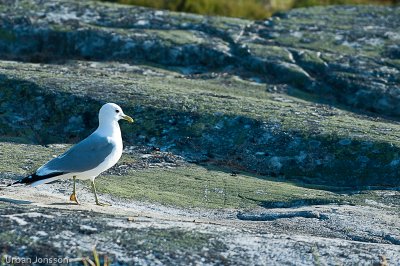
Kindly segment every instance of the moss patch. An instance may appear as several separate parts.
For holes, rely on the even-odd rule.
[[[253,208],[259,206],[268,208],[283,207],[290,207],[317,204],[341,203],[346,204],[373,205],[381,204],[400,208],[397,193],[386,193],[378,190],[362,192],[362,188],[355,193],[351,187],[346,188],[331,186],[315,186],[274,177],[258,175],[244,172],[234,173],[228,168],[223,168],[207,165],[196,165],[190,164],[169,169],[154,168],[138,170],[134,167],[129,168],[121,175],[102,175],[96,179],[96,186],[100,192],[110,194],[122,198],[182,207],[241,209]],[[70,145],[52,145],[48,147],[41,146],[0,142],[0,177],[9,176],[15,178],[29,174],[35,169],[54,156],[60,154],[67,149]],[[117,166],[124,165],[135,165],[141,156],[124,154]],[[8,159],[3,159],[6,153]],[[89,189],[89,183],[85,183]]]
[[[284,205],[297,200],[300,206],[302,201],[314,200],[316,204],[317,202],[323,200],[335,201],[339,199],[334,193],[318,190],[303,188],[291,183],[277,181],[270,178],[248,174],[239,174],[232,176],[231,173],[222,171],[219,169],[196,166],[182,167],[174,169],[153,169],[142,171],[131,172],[125,176],[105,176],[97,179],[99,191],[116,195],[123,198],[141,200],[185,207],[226,208],[247,208],[270,203],[279,203]]]

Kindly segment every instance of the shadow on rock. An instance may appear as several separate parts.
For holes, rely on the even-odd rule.
[[[0,198],[1,203],[2,202],[11,203],[21,205],[33,204],[32,203],[31,201],[22,200],[18,200],[6,198]]]

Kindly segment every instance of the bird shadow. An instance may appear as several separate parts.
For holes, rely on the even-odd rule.
[[[77,206],[77,204],[72,202],[71,203],[67,202],[57,202],[55,203],[51,203],[47,205],[58,206]]]
[[[5,202],[10,203],[23,205],[32,204],[32,202],[31,201],[23,200],[18,200],[7,198],[0,198],[0,199],[1,202]]]

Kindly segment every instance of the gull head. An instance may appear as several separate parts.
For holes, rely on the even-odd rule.
[[[121,107],[116,104],[112,103],[105,103],[101,108],[99,112],[99,121],[102,122],[109,122],[118,121],[122,119],[126,120],[131,123],[134,121],[130,116],[124,114],[124,113],[121,108]]]

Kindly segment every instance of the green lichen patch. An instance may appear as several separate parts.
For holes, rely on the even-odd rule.
[[[267,46],[259,44],[250,43],[247,45],[251,54],[257,57],[264,58],[268,60],[279,60],[283,61],[292,62],[293,60],[291,53],[285,48],[284,47],[274,46]]]
[[[0,39],[7,41],[14,42],[16,39],[16,37],[12,31],[8,31],[3,29],[0,29]]]
[[[178,165],[174,168],[153,166],[154,168],[143,167],[140,154],[124,154],[114,170],[102,175],[95,180],[99,191],[108,194],[121,198],[181,207],[223,209],[250,209],[259,206],[269,208],[338,203],[376,206],[380,204],[390,207],[399,208],[396,192],[385,192],[377,190],[363,190],[360,186],[358,190],[353,187],[329,186],[319,186],[307,184],[300,182],[242,172],[239,173],[235,170],[207,165],[202,166],[189,164]],[[10,177],[15,179],[29,174],[42,164],[65,151],[70,145],[51,145],[47,147],[1,142],[0,147],[1,156],[0,165],[0,175],[5,183],[10,183],[3,178]],[[118,171],[122,167],[124,171]],[[340,172],[346,171],[340,168]],[[89,189],[89,183],[85,183]]]
[[[273,178],[246,173],[233,174],[229,171],[211,166],[203,166],[189,165],[171,169],[152,168],[148,169],[134,170],[139,163],[140,158],[136,156],[125,154],[117,166],[129,165],[131,169],[118,176],[110,174],[103,175],[96,179],[96,183],[100,192],[110,194],[121,198],[153,202],[183,207],[220,208],[249,208],[258,206],[277,205],[304,205],[300,202],[314,201],[316,203],[324,201],[333,202],[339,201],[338,196],[334,193],[321,190],[308,189],[283,180],[279,181]],[[48,160],[68,149],[68,145],[52,145],[46,148],[36,145],[31,145],[7,143],[0,143],[1,151],[0,172],[3,176],[14,175],[24,176],[30,173]]]
[[[152,169],[141,171],[129,172],[129,174],[121,176],[105,176],[96,180],[100,191],[118,196],[124,198],[152,202],[160,202],[164,204],[185,207],[218,208],[248,208],[275,203],[284,205],[296,201],[301,205],[302,200],[306,201],[314,200],[317,204],[320,200],[334,202],[340,200],[334,193],[318,190],[303,188],[294,184],[276,180],[269,178],[246,173],[233,175],[229,172],[224,172],[219,169],[197,166],[192,166],[188,167],[181,167],[174,169]]]
[[[196,44],[203,43],[205,40],[196,35],[195,32],[186,31],[182,30],[169,30],[165,31],[161,30],[148,30],[147,33],[151,35],[157,36],[157,37],[162,39],[163,41],[171,43],[171,45],[183,45]]]
[[[0,142],[0,173],[8,175],[25,175],[29,174],[43,164],[49,160],[62,153],[69,145],[53,145],[49,147],[46,147],[38,145],[34,145],[18,144],[7,142]]]

